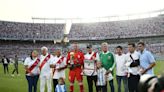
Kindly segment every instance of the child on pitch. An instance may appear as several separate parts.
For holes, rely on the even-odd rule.
[[[58,84],[56,85],[55,92],[67,92],[65,82],[63,78],[61,76],[58,80]]]
[[[101,62],[97,62],[97,84],[98,92],[107,92],[106,88],[107,90],[107,82],[108,80],[112,80],[113,78],[112,74],[111,73],[107,74],[106,75],[107,70],[103,67],[102,68],[102,63]]]

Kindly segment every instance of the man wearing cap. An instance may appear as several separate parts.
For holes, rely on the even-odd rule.
[[[101,44],[102,53],[101,51],[100,56],[100,62],[102,62],[102,66],[107,70],[106,74],[107,76],[110,72],[113,76],[113,70],[115,66],[115,57],[113,53],[108,51],[108,43],[105,42]],[[109,82],[111,90],[111,92],[114,92],[114,86],[113,79],[108,78],[110,79]],[[107,87],[105,87],[105,90],[107,90]]]
[[[73,92],[74,90],[74,83],[75,79],[77,80],[80,88],[80,92],[84,92],[83,84],[82,67],[84,63],[84,54],[80,51],[77,43],[75,43],[74,42],[73,47],[74,50],[70,52],[68,52],[67,59],[67,65],[70,69],[69,74],[70,88],[70,92]]]
[[[51,72],[50,63],[51,61],[52,63],[53,57],[52,55],[48,53],[48,48],[46,47],[42,47],[41,50],[42,55],[40,57],[40,63],[39,67],[40,71],[40,92],[44,92],[45,90],[45,86],[47,83],[47,92],[52,92],[51,83]]]
[[[98,53],[93,51],[92,49],[92,45],[90,44],[88,44],[87,47],[87,52],[84,57],[84,64],[83,75],[86,75],[87,76],[88,88],[89,91],[87,92],[93,92],[93,80],[96,88],[97,91],[97,85],[96,87],[97,79],[96,62],[99,61],[99,54]]]

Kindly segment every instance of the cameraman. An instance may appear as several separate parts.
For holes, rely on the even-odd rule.
[[[142,76],[141,77],[138,88],[139,92],[164,92],[164,75],[161,76],[161,75],[158,77],[148,74],[145,74]]]

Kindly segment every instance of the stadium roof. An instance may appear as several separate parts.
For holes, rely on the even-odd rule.
[[[120,15],[135,14],[145,12],[154,11],[162,9],[164,9],[164,0],[0,0],[0,20],[12,21],[23,22],[33,22],[32,18],[51,18],[49,19],[56,18],[89,18],[96,17],[111,16]]]

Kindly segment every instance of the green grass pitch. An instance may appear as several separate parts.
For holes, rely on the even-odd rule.
[[[4,75],[3,71],[3,67],[1,63],[0,66],[0,92],[28,92],[27,80],[26,80],[25,76],[24,67],[23,65],[19,65],[19,68],[20,76],[16,76],[16,75],[13,77],[11,77],[11,73],[13,69],[13,65],[11,65],[9,66],[9,70],[10,74],[8,74]],[[156,65],[154,70],[156,75],[157,75],[161,74],[164,70],[163,64],[164,66],[164,61],[158,61]],[[88,92],[88,87],[85,75],[84,77],[83,84],[84,84],[85,92]],[[68,90],[69,88],[68,75],[68,71],[69,71],[67,68],[66,73],[66,84]],[[77,83],[77,81],[74,86],[74,90],[76,90],[73,92],[79,92],[79,87]],[[114,80],[115,89],[116,91],[114,92],[117,92],[117,85],[116,80],[115,78]],[[38,91],[36,92],[40,92],[39,90],[39,86],[40,84],[38,80]],[[108,84],[108,88],[109,92],[110,92],[110,88]],[[94,87],[94,92],[95,92],[95,88]],[[123,91],[123,88],[122,89]]]

